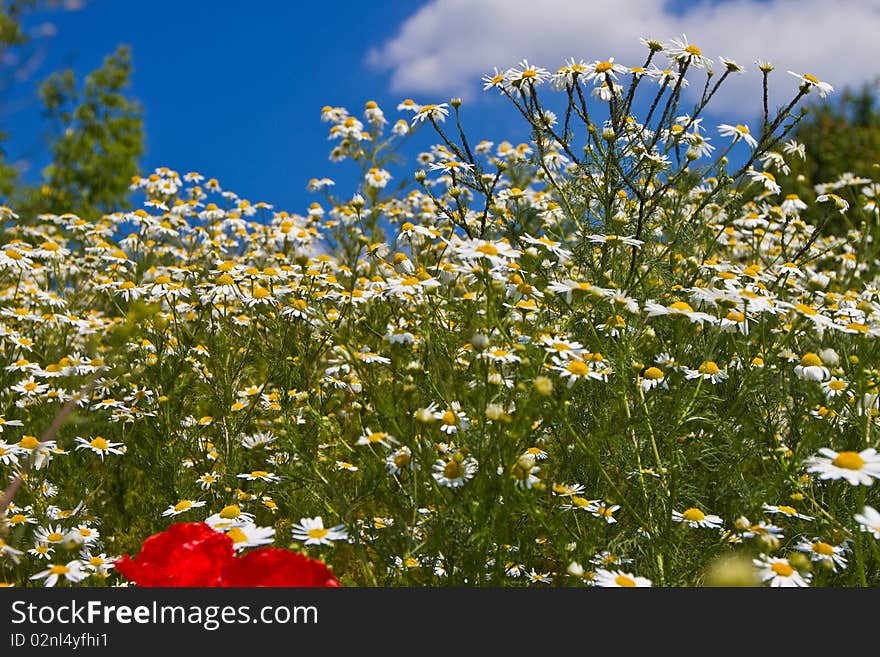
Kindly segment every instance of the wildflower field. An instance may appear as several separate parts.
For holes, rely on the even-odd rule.
[[[485,76],[485,93],[502,94],[522,118],[527,143],[491,143],[467,133],[468,103],[401,103],[392,113],[369,101],[361,113],[325,106],[332,160],[361,172],[361,185],[345,190],[326,177],[309,182],[317,200],[302,214],[241,198],[200,174],[161,169],[131,182],[141,207],[93,218],[64,214],[24,220],[12,207],[0,207],[0,468],[5,486],[0,534],[0,581],[17,586],[126,586],[146,539],[169,530],[226,534],[240,560],[270,545],[322,562],[342,586],[874,586],[880,577],[878,394],[880,184],[850,174],[820,185],[806,198],[779,184],[804,147],[792,138],[804,101],[833,93],[832,85],[806,74],[709,58],[684,38],[663,44],[647,40],[641,65],[571,59],[552,71],[526,62]],[[738,74],[762,76],[765,93],[760,125],[708,125],[703,119],[718,88]],[[389,171],[402,143],[415,131],[432,134],[435,145],[410,162],[407,180]],[[177,555],[154,556],[156,566],[140,565],[140,584]],[[768,87],[791,93],[783,107],[767,106]]]

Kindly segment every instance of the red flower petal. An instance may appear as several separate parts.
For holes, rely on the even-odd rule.
[[[339,582],[324,563],[308,558],[301,554],[284,549],[267,547],[254,550],[242,556],[229,561],[221,578],[221,587],[339,587]]]
[[[235,553],[232,540],[223,533],[217,532],[204,522],[177,523],[168,527],[166,531],[151,536],[145,540],[139,555],[133,560],[127,555],[115,563],[117,570],[129,580],[143,587],[205,587],[218,586],[221,574],[228,563],[232,561]]]

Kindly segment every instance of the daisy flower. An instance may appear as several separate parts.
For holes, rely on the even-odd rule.
[[[218,531],[225,531],[231,527],[251,524],[255,521],[253,514],[243,512],[237,504],[232,504],[225,507],[218,512],[206,518],[204,521],[214,529]]]
[[[591,509],[588,509],[593,516],[604,519],[609,524],[617,523],[617,519],[613,515],[616,511],[620,509],[620,505],[608,505],[604,503],[599,503]]]
[[[100,436],[90,439],[79,437],[75,438],[76,447],[75,450],[84,449],[89,449],[98,454],[102,461],[105,454],[121,455],[125,453],[125,447],[123,443],[113,443]]]
[[[331,545],[333,541],[346,540],[348,535],[344,525],[340,524],[330,528],[325,528],[321,517],[317,516],[313,518],[301,518],[299,523],[295,523],[292,527],[292,535],[295,540],[304,541],[304,545]]]
[[[356,445],[372,445],[377,444],[390,449],[392,448],[393,444],[398,444],[398,441],[391,435],[385,432],[373,432],[369,427],[365,427],[364,432],[357,440]]]
[[[797,377],[802,380],[819,382],[830,378],[830,371],[825,367],[821,358],[816,354],[812,352],[807,352],[801,359],[799,365],[795,366],[794,370]]]
[[[794,507],[783,505],[772,505],[764,503],[763,506],[764,511],[771,514],[780,514],[792,518],[796,518],[808,521],[811,521],[815,518],[804,514],[799,513]]]
[[[569,387],[573,386],[576,381],[589,378],[601,380],[603,379],[602,375],[593,370],[586,362],[578,358],[573,357],[565,359],[552,355],[551,360],[553,363],[552,369],[560,374],[563,378],[567,380]]]
[[[530,65],[527,60],[522,60],[517,66],[509,69],[505,72],[505,82],[510,86],[519,90],[524,93],[528,93],[527,84],[539,85],[549,79],[551,75],[548,70],[541,67]]]
[[[594,80],[594,84],[601,84],[605,79],[606,74],[616,80],[618,73],[622,74],[626,74],[630,71],[629,67],[619,64],[614,63],[614,57],[611,57],[607,60],[596,60],[588,65],[589,69],[584,76],[585,81]]]
[[[847,390],[847,382],[841,379],[833,378],[828,381],[823,382],[821,385],[827,400],[841,395]]]
[[[682,64],[686,63],[697,68],[702,68],[712,65],[712,60],[702,55],[700,48],[693,44],[688,43],[687,37],[683,34],[681,39],[671,39],[671,44],[665,46],[665,51],[670,59]]]
[[[752,181],[760,183],[768,193],[777,194],[781,192],[781,188],[777,182],[775,176],[771,173],[767,171],[760,171],[750,168],[748,173]]]
[[[733,137],[734,143],[741,139],[746,142],[749,146],[753,148],[757,147],[757,142],[751,134],[747,125],[737,124],[738,125],[720,124],[718,128],[720,136],[726,136]]]
[[[73,560],[65,564],[55,564],[44,570],[30,577],[31,580],[45,579],[44,586],[49,587],[53,587],[62,578],[72,583],[77,583],[88,577],[90,572],[83,570],[82,563],[78,560]]]
[[[442,486],[453,488],[462,486],[474,477],[478,469],[478,461],[473,457],[469,456],[462,459],[453,458],[447,459],[438,459],[432,468],[434,472],[432,475],[436,482]]]
[[[44,542],[39,542],[34,545],[34,547],[27,550],[28,553],[37,558],[40,559],[50,560],[54,552],[54,547]]]
[[[439,104],[428,104],[420,107],[413,118],[411,123],[424,122],[425,120],[444,121],[448,114],[448,104],[444,103]]]
[[[617,570],[610,571],[605,569],[600,568],[595,571],[593,581],[595,586],[602,587],[652,587],[652,581],[643,577],[639,577],[632,574]]]
[[[567,497],[578,495],[584,492],[585,488],[582,484],[564,484],[554,483],[552,486],[552,492],[556,495]]]
[[[412,470],[417,468],[417,464],[412,457],[412,453],[409,447],[402,446],[387,456],[385,460],[385,465],[389,474],[395,475],[399,474],[404,470]]]
[[[667,306],[651,301],[646,301],[644,308],[648,313],[648,317],[657,316],[685,316],[692,322],[700,323],[704,322],[717,323],[717,319],[707,313],[696,311],[686,301],[677,301]]]
[[[672,511],[672,520],[676,522],[684,523],[693,528],[720,528],[723,523],[722,518],[716,515],[704,514],[701,510],[691,507],[682,512],[676,511]]]
[[[272,473],[266,471],[258,470],[247,473],[238,474],[237,477],[252,481],[259,480],[269,482],[276,482],[280,480],[280,477]]]
[[[205,506],[206,502],[202,501],[182,500],[176,504],[169,506],[169,508],[162,512],[162,517],[175,516],[185,512],[191,509]]]
[[[275,529],[271,527],[259,527],[251,523],[234,526],[224,532],[233,542],[233,546],[237,552],[250,547],[254,547],[271,544],[274,541]]]
[[[34,539],[36,542],[54,544],[60,543],[63,541],[66,531],[59,525],[53,526],[49,525],[46,527],[38,527],[34,532]]]
[[[94,554],[89,548],[84,548],[80,553],[81,562],[85,570],[92,574],[100,576],[107,576],[110,570],[115,567],[114,562],[119,558],[115,557],[110,557],[105,553]]]
[[[880,456],[874,448],[869,448],[860,452],[850,451],[837,452],[828,448],[819,448],[820,456],[809,457],[805,462],[808,472],[815,473],[823,480],[833,480],[844,479],[852,485],[862,485],[871,486],[875,478],[880,478]]]
[[[875,539],[880,539],[880,512],[870,506],[865,505],[861,512],[854,515],[854,519],[859,523],[861,531],[871,533]]]
[[[461,409],[459,402],[452,402],[450,406],[446,411],[434,411],[434,419],[441,422],[440,430],[450,435],[460,431],[466,430],[469,426],[470,422],[468,417]]]
[[[638,383],[643,392],[647,392],[659,386],[668,389],[668,384],[665,378],[665,375],[661,369],[654,366],[652,366],[647,368],[639,378]]]
[[[685,369],[685,375],[687,380],[700,378],[708,380],[715,384],[721,383],[728,378],[727,373],[719,368],[717,364],[713,361],[709,360],[702,363],[696,370],[690,369]]]
[[[810,573],[801,574],[784,558],[779,558],[763,555],[759,558],[753,559],[753,563],[758,569],[759,578],[771,587],[807,587],[812,577]]]
[[[795,546],[796,550],[809,554],[813,562],[820,562],[831,564],[832,571],[837,572],[838,568],[845,569],[847,565],[847,560],[845,556],[846,549],[841,545],[832,545],[817,538],[810,540],[803,537],[800,542]]]
[[[789,70],[788,73],[801,81],[800,87],[809,90],[816,88],[821,98],[825,98],[829,93],[833,92],[833,88],[831,84],[821,81],[811,74],[799,74]]]

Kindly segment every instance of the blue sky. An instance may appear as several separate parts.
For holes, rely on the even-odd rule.
[[[31,27],[50,19],[57,33],[41,40],[47,57],[3,110],[0,120],[13,138],[6,146],[10,159],[32,162],[26,177],[33,180],[46,157],[34,84],[54,69],[71,66],[81,75],[99,66],[104,55],[122,43],[132,48],[135,69],[131,93],[144,107],[148,149],[141,162],[145,172],[159,166],[204,173],[252,202],[264,201],[292,212],[302,212],[313,199],[304,188],[311,177],[334,177],[343,196],[353,193],[352,167],[328,161],[327,125],[320,122],[320,107],[330,104],[360,113],[366,100],[376,100],[391,119],[400,118],[394,107],[406,96],[422,103],[447,101],[451,95],[465,96],[465,123],[473,140],[526,139],[521,122],[495,94],[480,93],[480,76],[494,66],[509,67],[524,57],[553,70],[569,55],[588,60],[615,56],[617,61],[635,66],[644,58],[639,35],[667,40],[685,33],[711,57],[732,55],[751,72],[741,89],[720,96],[714,120],[754,121],[758,105],[744,101],[748,84],[754,101],[760,78],[753,60],[768,57],[779,64],[778,103],[796,89],[796,82],[784,74],[787,68],[813,73],[840,86],[869,78],[880,57],[876,28],[880,25],[880,4],[875,0],[716,0],[709,2],[630,0],[545,0],[540,4],[525,0],[442,0],[302,3],[279,0],[152,1],[147,4],[116,0],[90,0],[81,10],[42,15],[30,22]],[[396,177],[415,168],[411,161]],[[425,146],[427,134],[415,144]]]

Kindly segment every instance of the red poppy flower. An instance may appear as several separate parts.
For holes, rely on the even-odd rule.
[[[132,560],[127,554],[115,563],[116,569],[127,579],[142,587],[339,587],[339,582],[325,564],[298,553],[278,548],[262,548],[251,551],[241,557],[236,557],[232,539],[223,532],[216,531],[204,522],[175,523],[165,530],[146,539],[138,556]]]
[[[173,524],[165,531],[146,538],[138,556],[133,561],[127,554],[115,564],[118,571],[129,580],[143,587],[205,587],[218,586],[223,570],[234,557],[233,541],[223,533],[215,531],[207,524],[199,522]]]
[[[302,554],[278,548],[267,547],[254,550],[229,562],[222,575],[221,586],[230,587],[339,587],[339,582],[324,563],[306,557]]]

